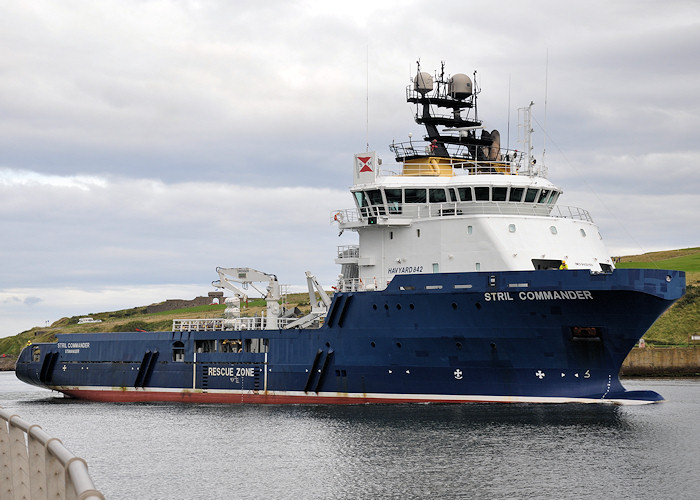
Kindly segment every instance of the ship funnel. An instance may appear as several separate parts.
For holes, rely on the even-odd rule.
[[[472,81],[467,75],[463,74],[455,74],[449,81],[448,91],[451,97],[457,99],[463,99],[472,95]]]
[[[418,72],[413,82],[414,84],[414,90],[419,92],[423,96],[427,93],[433,91],[433,80],[432,76],[428,73],[424,72]]]

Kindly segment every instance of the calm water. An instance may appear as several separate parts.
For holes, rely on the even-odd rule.
[[[659,499],[700,498],[700,380],[629,380],[624,385],[629,388],[658,390],[668,401],[662,404],[637,407],[616,407],[593,405],[495,405],[259,406],[89,403],[71,400],[17,381],[12,372],[0,372],[0,405],[59,438],[73,453],[86,459],[97,487],[110,499],[287,498],[638,498]]]

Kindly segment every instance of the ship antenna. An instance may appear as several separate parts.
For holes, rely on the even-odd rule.
[[[541,173],[543,177],[547,177],[547,170],[545,158],[546,152],[547,125],[547,108],[548,86],[548,50],[547,48],[546,55],[545,85],[544,113],[543,147],[542,158]]]
[[[369,152],[369,43],[367,43],[366,50],[366,152]]]
[[[478,93],[478,89],[476,77],[477,72],[478,71],[474,70],[473,75],[474,88],[473,95],[474,111],[474,115],[475,121],[478,121],[477,97]]]
[[[509,88],[508,96],[507,119],[507,134],[506,149],[510,155],[510,146],[509,137],[510,133],[511,101],[511,76],[509,73]]]

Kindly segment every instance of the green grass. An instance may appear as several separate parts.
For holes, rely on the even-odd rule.
[[[220,304],[218,305],[209,305],[197,306],[188,308],[184,308],[173,310],[156,312],[151,314],[151,316],[181,314],[204,312],[218,311],[222,314],[226,307],[226,304]]]
[[[681,270],[687,272],[700,272],[700,252],[696,253],[696,254],[673,258],[650,261],[634,261],[622,262],[616,265],[616,267],[623,268],[639,268],[654,269],[652,268],[675,270]]]
[[[690,285],[700,285],[700,247],[682,249],[647,253],[645,254],[622,257],[620,262],[615,265],[619,268],[637,268],[678,270],[686,272],[686,282]]]

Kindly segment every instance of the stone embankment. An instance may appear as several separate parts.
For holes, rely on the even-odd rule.
[[[0,371],[10,371],[15,369],[15,367],[16,359],[9,356],[5,356],[7,357],[0,357]]]
[[[678,347],[647,347],[641,348],[635,347],[623,363],[620,375],[626,377],[649,376],[700,376],[700,346]]]

